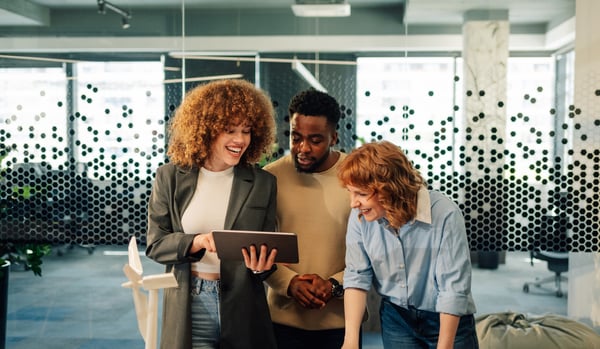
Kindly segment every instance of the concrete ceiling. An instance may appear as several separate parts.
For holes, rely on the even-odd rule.
[[[413,24],[446,25],[460,24],[466,11],[474,9],[503,9],[508,10],[511,23],[520,24],[537,24],[544,23],[549,25],[563,21],[574,14],[575,0],[347,0],[353,9],[398,6],[405,7],[404,23],[409,25]],[[38,14],[64,10],[97,10],[96,0],[0,0],[0,26],[7,26],[44,24],[40,19]],[[131,0],[112,0],[110,2],[124,9],[134,11],[140,9],[180,9],[184,6],[191,9],[226,9],[230,10],[249,9],[287,9],[291,11],[292,0]],[[319,0],[325,3],[335,2],[337,0]]]
[[[186,36],[206,39],[200,46],[218,49],[233,48],[234,42],[216,46],[206,40],[234,40],[241,37],[259,38],[258,50],[265,49],[273,40],[274,50],[286,48],[277,41],[284,40],[288,47],[315,51],[345,45],[351,50],[372,50],[377,51],[394,50],[394,47],[410,45],[409,35],[419,35],[414,44],[424,50],[438,45],[444,50],[456,49],[465,14],[470,11],[499,11],[508,15],[512,34],[537,35],[535,40],[521,44],[516,40],[516,44],[535,49],[556,49],[558,44],[547,45],[549,33],[562,25],[571,19],[568,30],[574,31],[575,0],[346,0],[352,7],[352,16],[343,18],[294,18],[291,8],[293,0],[107,0],[131,14],[131,27],[125,31],[121,28],[119,15],[110,11],[105,15],[99,15],[97,0],[0,0],[0,43],[5,44],[0,50],[16,50],[28,47],[26,40],[5,42],[15,38],[34,40],[41,37],[52,40],[59,38],[112,38],[123,41],[129,38],[153,40]],[[330,41],[320,40],[321,46],[312,43],[315,36],[334,38]],[[332,2],[344,0],[295,0],[309,2]],[[446,47],[442,44],[450,40],[454,42]],[[398,37],[404,37],[401,46]],[[246,45],[240,45],[239,49],[245,49]],[[291,38],[299,42],[290,43]]]

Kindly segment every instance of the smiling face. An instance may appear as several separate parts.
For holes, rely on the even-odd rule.
[[[238,164],[242,156],[248,147],[251,141],[251,127],[243,125],[229,127],[225,132],[218,135],[211,146],[211,154],[203,166],[208,170],[216,172],[223,171]]]
[[[327,118],[319,116],[308,116],[296,113],[292,116],[291,125],[291,133],[290,146],[291,152],[296,168],[300,172],[321,172],[327,170],[332,167],[336,160],[336,157],[330,155],[332,154],[330,147],[336,144],[337,138],[337,133],[332,126],[327,123]]]
[[[358,208],[362,217],[364,217],[366,221],[370,222],[375,221],[386,216],[386,211],[379,202],[378,194],[371,191],[349,185],[345,186],[350,194],[350,202],[352,208]]]

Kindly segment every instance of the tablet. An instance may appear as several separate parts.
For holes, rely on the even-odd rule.
[[[241,251],[242,247],[246,247],[249,251],[249,246],[254,244],[257,248],[258,253],[262,244],[267,244],[269,251],[277,247],[277,253],[275,262],[282,263],[299,263],[298,253],[297,234],[288,232],[270,232],[258,231],[236,230],[215,230],[212,232],[215,243],[218,257],[223,260],[238,260],[243,261],[243,256]]]

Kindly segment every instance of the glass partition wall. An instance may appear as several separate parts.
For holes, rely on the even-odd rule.
[[[589,143],[593,162],[584,178],[573,173],[580,165],[573,161],[573,142],[590,142],[594,139],[573,139],[571,131],[579,127],[576,117],[580,111],[573,105],[574,51],[521,53],[508,58],[506,100],[496,101],[506,112],[505,137],[495,140],[503,150],[492,149],[490,153],[473,146],[481,136],[465,120],[478,115],[465,115],[464,101],[471,96],[464,90],[463,58],[459,52],[311,52],[186,52],[185,48],[180,52],[64,52],[8,53],[0,55],[0,194],[1,242],[125,246],[132,236],[145,245],[146,207],[156,167],[166,162],[167,125],[186,90],[205,81],[227,77],[248,79],[269,92],[277,113],[277,144],[267,162],[287,153],[289,140],[287,106],[291,97],[299,91],[313,86],[292,67],[299,62],[342,105],[338,148],[347,152],[365,142],[385,139],[400,145],[419,168],[431,188],[440,190],[457,202],[466,217],[471,251],[529,251],[534,246],[556,251],[598,252],[597,206],[573,207],[574,199],[598,203],[597,197],[582,197],[575,187],[583,185],[598,192],[598,144]],[[576,238],[539,240],[540,230],[558,227],[542,227],[542,216],[566,215],[574,217],[568,223]],[[181,17],[179,33],[183,42],[187,39],[185,5],[172,18]],[[481,210],[483,200],[497,202],[496,212]],[[497,173],[491,173],[498,161],[503,163]]]
[[[190,76],[182,78],[182,60],[157,55],[155,60],[136,60],[135,55],[128,59],[92,61],[83,59],[45,68],[0,68],[0,82],[9,93],[0,96],[3,128],[1,132],[3,177],[2,182],[3,220],[14,229],[2,231],[2,239],[10,241],[32,241],[59,244],[65,243],[86,244],[126,244],[133,235],[145,243],[146,206],[155,169],[167,160],[165,154],[168,121],[181,100],[183,80],[186,89],[209,80],[227,77],[242,78],[255,82],[257,76],[262,76],[262,87],[269,92],[276,106],[278,121],[278,149],[268,156],[269,161],[285,152],[288,140],[286,109],[289,99],[298,91],[310,86],[289,68],[295,59],[288,55],[262,58],[261,64],[254,63],[258,58],[242,63],[220,59],[190,59],[185,65]],[[353,126],[355,63],[344,58],[321,70],[321,82],[334,87],[343,82],[344,89],[332,92],[339,97],[345,109],[343,122]],[[354,146],[352,129],[342,133],[340,146],[348,150]],[[22,66],[27,65],[22,56],[3,60],[19,59]]]
[[[2,108],[3,187],[6,219],[32,214],[35,220],[19,219],[10,223],[19,228],[2,239],[21,239],[25,236],[41,242],[61,243],[65,242],[123,244],[133,235],[144,241],[145,208],[155,168],[165,162],[166,126],[181,97],[181,78],[172,77],[173,66],[181,67],[181,62],[158,55],[155,61],[83,61],[63,63],[60,67],[1,68],[1,82],[7,92],[0,97]],[[320,55],[329,57],[330,64],[320,63],[320,81],[341,102],[343,117],[340,123],[340,149],[347,151],[364,142],[387,139],[403,147],[428,180],[431,187],[443,190],[467,210],[471,204],[460,199],[464,184],[461,166],[465,160],[465,149],[469,144],[462,121],[461,101],[464,97],[461,85],[461,57],[428,57],[364,58],[338,54]],[[568,139],[556,136],[558,131],[568,127],[568,118],[555,111],[569,109],[555,100],[555,57],[510,57],[508,70],[507,123],[504,157],[509,159],[503,170],[504,199],[514,201],[509,214],[514,217],[503,227],[509,231],[498,244],[478,246],[479,232],[471,233],[473,250],[488,249],[528,250],[528,226],[535,226],[534,217],[551,209],[539,201],[550,202],[553,194],[547,187],[563,174],[553,170],[565,166],[563,157],[555,155],[558,147],[569,149]],[[288,146],[287,104],[293,93],[310,86],[290,69],[291,55],[280,54],[276,57],[253,57],[241,66],[234,61],[200,59],[187,61],[187,69],[195,74],[186,81],[186,88],[203,82],[192,79],[231,75],[253,80],[258,76],[262,87],[269,92],[276,106],[278,121],[278,149],[269,156],[273,159],[284,153]],[[71,234],[57,229],[52,236],[47,231],[35,233],[31,223],[53,226],[63,224],[66,217],[80,217],[77,227]],[[90,200],[57,206],[56,194],[65,202],[84,196]],[[486,158],[473,159],[480,164],[481,174],[472,173],[473,178],[486,173]],[[568,82],[563,82],[563,91],[569,91]],[[63,183],[61,178],[67,174],[71,180]],[[65,211],[76,207],[77,213]],[[487,191],[496,192],[492,185]]]
[[[127,17],[130,29],[115,28],[109,17],[83,11],[57,11],[55,16],[77,15],[98,27],[100,35],[113,36],[119,51],[102,48],[82,52],[68,47],[29,53],[0,53],[1,113],[0,147],[2,158],[2,216],[15,229],[2,232],[2,240],[34,240],[39,242],[89,244],[125,244],[133,235],[144,243],[146,204],[155,168],[166,161],[167,124],[186,90],[209,80],[228,77],[248,79],[267,91],[273,99],[278,119],[277,147],[267,161],[285,153],[289,144],[287,104],[296,92],[314,85],[333,94],[342,105],[339,149],[347,151],[366,141],[388,139],[404,148],[428,180],[430,187],[444,191],[460,205],[467,219],[472,250],[529,250],[542,215],[552,215],[561,210],[556,206],[566,199],[569,158],[573,142],[569,130],[576,126],[571,115],[573,54],[539,51],[509,56],[506,71],[506,100],[494,101],[506,114],[506,121],[497,134],[491,136],[495,149],[478,149],[477,141],[489,137],[472,128],[473,119],[486,120],[480,115],[467,115],[466,103],[473,91],[465,91],[462,52],[438,49],[411,51],[411,33],[424,29],[404,23],[399,37],[406,45],[403,51],[389,52],[308,50],[299,46],[298,51],[285,52],[248,50],[244,36],[273,34],[268,27],[249,25],[265,14],[248,8],[229,11],[202,11],[183,2],[180,8],[157,12],[150,8],[139,8]],[[293,27],[281,25],[281,35],[306,34],[318,40],[321,33],[355,35],[359,28],[333,25],[334,19],[292,19]],[[162,30],[167,37],[178,38],[177,51],[124,50],[122,39],[130,35],[143,45],[147,39],[141,33]],[[198,51],[197,35],[209,37],[220,34],[239,38],[238,44],[227,51]],[[28,29],[14,30],[14,35],[69,35],[73,37],[84,35],[64,22],[56,22],[47,33]],[[511,202],[496,209],[497,216],[480,208],[489,194],[499,195],[499,202]],[[585,237],[571,247],[580,252],[598,248]],[[288,18],[281,9],[273,9],[273,20]],[[557,246],[547,240],[548,248],[566,248],[566,239]],[[359,6],[353,16],[367,16]],[[87,199],[77,203],[73,193],[81,195]],[[477,94],[484,96],[487,88],[481,85]],[[311,75],[311,81],[302,76],[300,69]],[[99,46],[106,44],[87,34]],[[256,41],[257,49],[265,44]],[[40,224],[48,229],[35,229]]]

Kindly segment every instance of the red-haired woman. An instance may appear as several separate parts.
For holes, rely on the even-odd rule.
[[[427,189],[425,181],[399,147],[387,141],[363,145],[351,152],[338,168],[338,177],[350,194],[352,210],[348,222],[344,282],[345,293],[344,300],[346,331],[343,349],[359,348],[360,327],[365,308],[368,291],[372,284],[382,297],[380,316],[384,348],[478,348],[474,316],[475,306],[471,293],[471,268],[469,249],[463,216],[457,205],[439,192]]]

